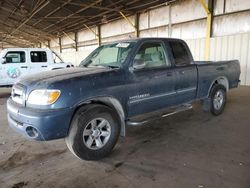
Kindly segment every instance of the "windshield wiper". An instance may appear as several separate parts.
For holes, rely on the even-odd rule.
[[[91,63],[89,64],[82,65],[85,67],[101,67],[114,69],[115,68],[121,68],[119,66],[109,65],[104,65],[100,64],[92,65]]]
[[[104,67],[115,68],[121,68],[119,66],[109,65],[108,65]]]
[[[109,65],[105,65],[99,64],[97,65],[92,65],[92,67],[99,67],[112,68],[110,69],[117,68],[121,68],[119,66]],[[91,64],[90,65],[91,67]]]

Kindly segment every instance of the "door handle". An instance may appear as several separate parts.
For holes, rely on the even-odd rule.
[[[48,67],[46,66],[40,66],[43,67]]]
[[[21,68],[29,68],[26,66],[21,66]]]

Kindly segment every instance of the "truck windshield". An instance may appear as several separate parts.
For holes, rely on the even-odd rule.
[[[52,51],[52,52],[54,63],[64,63],[62,59],[56,52]]]
[[[6,50],[2,50],[0,53],[0,58],[3,58],[5,56],[6,52]]]
[[[101,66],[105,67],[116,68],[121,67],[122,63],[123,64],[132,48],[133,48],[135,42],[118,42],[120,43],[115,43],[101,46],[99,47],[90,54],[86,59],[81,62],[80,66],[88,67],[95,66]]]

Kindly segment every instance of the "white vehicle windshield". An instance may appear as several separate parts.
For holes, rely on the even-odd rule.
[[[54,63],[64,63],[62,59],[56,52],[52,51]]]
[[[2,50],[0,53],[0,58],[3,58],[5,56],[6,52],[6,50]]]
[[[114,68],[119,67],[123,64],[127,57],[129,53],[133,47],[135,43],[136,42],[120,42],[116,43],[105,45],[99,47],[95,50],[83,61],[82,62],[80,66],[91,67],[91,66],[95,66],[114,67]]]

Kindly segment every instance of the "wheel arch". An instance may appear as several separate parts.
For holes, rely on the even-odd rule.
[[[125,136],[126,133],[125,116],[124,110],[121,104],[117,99],[113,97],[108,96],[106,97],[98,97],[92,98],[88,100],[82,102],[78,104],[75,110],[74,114],[80,107],[91,104],[100,104],[105,105],[111,108],[116,111],[117,115],[119,116],[121,127],[120,135],[123,136]]]
[[[229,83],[228,79],[224,76],[220,76],[222,77],[217,77],[216,79],[212,81],[208,91],[209,91],[208,94],[208,98],[209,96],[212,88],[215,84],[219,84],[222,85],[226,88],[226,92],[230,91],[229,90]]]
[[[212,81],[209,88],[208,87],[208,91],[207,96],[202,99],[203,109],[205,111],[209,111],[210,109],[211,103],[210,99],[211,91],[214,85],[219,84],[223,85],[226,89],[226,92],[230,91],[229,90],[229,83],[228,79],[224,76],[219,76],[221,77],[218,77]]]

